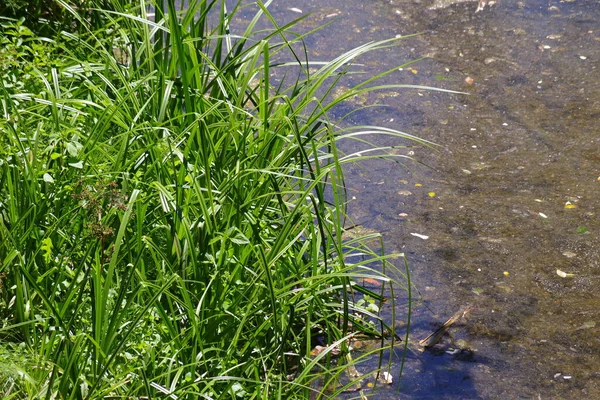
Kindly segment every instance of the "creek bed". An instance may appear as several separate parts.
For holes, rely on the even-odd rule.
[[[390,90],[359,99],[360,104],[388,104],[354,113],[347,123],[389,126],[442,145],[435,151],[419,145],[405,150],[427,166],[409,162],[406,166],[380,161],[369,162],[364,169],[348,168],[349,193],[354,199],[350,210],[356,223],[383,232],[389,251],[406,252],[420,296],[414,309],[412,336],[421,339],[467,303],[475,308],[467,322],[453,329],[455,338],[445,338],[435,350],[409,354],[400,389],[404,398],[486,399],[505,398],[600,398],[600,375],[597,358],[600,353],[600,296],[597,289],[600,279],[599,235],[600,185],[600,1],[559,2],[543,0],[503,1],[476,14],[477,2],[461,2],[432,10],[428,1],[404,1],[324,0],[303,2],[300,11],[295,0],[277,0],[270,9],[282,21],[312,11],[306,29],[334,18],[339,20],[309,39],[308,46],[314,60],[326,60],[367,41],[419,32],[419,36],[405,39],[400,46],[368,55],[360,60],[366,73],[379,72],[421,57],[426,58],[386,77],[385,83],[419,84],[466,92],[461,95],[422,90]],[[398,398],[396,383],[377,392],[375,399]],[[379,144],[398,145],[393,139],[385,139]],[[468,345],[456,353],[457,343]],[[344,84],[352,86],[352,76]]]

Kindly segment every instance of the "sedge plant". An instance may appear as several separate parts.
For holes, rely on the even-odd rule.
[[[3,85],[0,130],[0,346],[22,356],[9,358],[0,372],[0,388],[5,398],[81,399],[112,398],[333,398],[359,380],[345,374],[358,363],[348,351],[348,340],[359,334],[378,335],[388,326],[376,310],[366,308],[360,300],[365,295],[381,303],[384,294],[371,292],[359,284],[363,278],[378,279],[386,289],[411,287],[404,272],[388,260],[400,256],[373,250],[367,243],[380,235],[344,239],[347,205],[342,165],[386,154],[382,148],[347,154],[338,150],[340,140],[368,143],[373,134],[392,135],[402,139],[419,140],[396,130],[373,127],[345,127],[329,118],[330,109],[354,95],[381,88],[373,83],[387,71],[333,99],[329,94],[344,72],[361,54],[397,44],[395,40],[367,43],[328,62],[312,63],[306,59],[302,36],[291,31],[301,19],[279,27],[261,0],[244,7],[240,2],[228,10],[224,1],[192,0],[183,11],[173,2],[140,1],[136,4],[113,0],[109,10],[98,9],[104,23],[99,27],[79,18],[82,33],[61,32],[51,39],[38,40],[48,46],[50,62],[29,66],[26,85]],[[231,25],[236,15],[253,7],[254,14],[242,28]],[[317,342],[325,344],[318,354],[313,351]],[[269,29],[257,28],[267,21]]]

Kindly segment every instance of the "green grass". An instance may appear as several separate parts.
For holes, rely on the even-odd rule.
[[[368,43],[320,65],[306,61],[303,36],[291,32],[299,20],[280,27],[260,1],[254,18],[242,29],[228,25],[239,9],[226,10],[222,2],[192,1],[188,10],[179,13],[172,2],[150,19],[145,0],[128,9],[115,0],[99,28],[79,19],[81,35],[62,31],[50,40],[18,31],[19,23],[5,22],[3,50],[13,56],[2,64],[4,75],[0,127],[0,338],[1,348],[20,349],[12,358],[0,351],[0,391],[4,398],[229,398],[280,398],[336,397],[346,384],[345,367],[363,360],[347,354],[347,338],[362,332],[373,336],[388,325],[375,312],[369,311],[361,300],[365,294],[382,305],[383,291],[409,287],[403,260],[399,270],[388,260],[402,256],[375,251],[366,244],[378,235],[343,240],[347,205],[342,165],[373,157],[395,157],[382,148],[355,154],[340,153],[339,141],[355,141],[363,146],[374,135],[389,135],[418,140],[395,130],[366,126],[343,127],[327,115],[335,105],[362,92],[389,87],[373,84],[388,71],[369,79],[334,100],[328,96],[354,60],[365,53],[398,44],[396,40]],[[382,281],[382,293],[372,293],[358,285],[364,277]],[[316,336],[330,345],[325,352],[311,356]],[[320,391],[320,382],[344,382],[332,391]],[[275,81],[271,75],[280,69],[288,78]],[[271,23],[270,30],[257,29],[259,21]],[[339,358],[332,355],[336,343],[342,349]],[[388,305],[394,311],[393,294]]]

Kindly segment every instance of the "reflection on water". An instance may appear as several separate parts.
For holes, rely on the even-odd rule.
[[[504,1],[475,15],[475,2],[465,2],[430,11],[428,1],[396,0],[303,1],[279,0],[270,7],[280,20],[298,17],[298,12],[315,12],[306,22],[315,26],[336,17],[340,20],[308,40],[313,59],[324,60],[367,41],[423,31],[422,35],[405,40],[400,47],[387,49],[361,60],[367,72],[381,71],[420,57],[426,58],[385,78],[387,83],[420,84],[468,92],[468,96],[418,90],[391,90],[359,99],[364,104],[387,104],[391,107],[372,108],[352,114],[347,123],[390,126],[441,144],[438,152],[422,147],[406,148],[431,169],[415,163],[404,166],[376,161],[348,172],[354,221],[383,232],[390,249],[407,253],[421,297],[414,314],[413,337],[421,339],[467,303],[476,306],[468,322],[452,329],[453,338],[446,338],[432,351],[409,353],[401,390],[403,398],[423,399],[530,398],[600,398],[600,372],[597,358],[600,353],[600,300],[599,211],[600,167],[600,2],[595,0],[564,2],[542,0]],[[398,398],[396,383],[377,392],[376,399]],[[380,144],[398,145],[389,137]],[[411,233],[429,236],[426,240]],[[343,84],[353,85],[353,77]]]

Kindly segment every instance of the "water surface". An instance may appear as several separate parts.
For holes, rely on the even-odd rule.
[[[307,41],[313,59],[326,60],[367,41],[421,32],[419,36],[405,39],[400,46],[375,53],[361,59],[365,73],[374,73],[423,57],[420,61],[387,77],[384,82],[426,85],[466,92],[460,95],[420,90],[386,91],[359,100],[361,104],[388,104],[354,113],[346,123],[389,126],[440,144],[438,152],[417,145],[404,151],[430,167],[414,163],[369,162],[364,169],[350,168],[347,175],[352,202],[351,211],[355,222],[384,233],[388,250],[407,253],[415,282],[421,294],[413,316],[412,337],[421,339],[467,303],[476,307],[468,321],[452,329],[454,338],[447,338],[433,351],[409,353],[401,388],[402,398],[489,399],[532,399],[600,398],[600,258],[599,254],[600,168],[600,1],[561,2],[542,0],[506,1],[475,14],[475,2],[462,2],[430,10],[434,2],[405,0],[304,1],[278,0],[270,8],[278,19],[287,20],[312,11],[305,26],[315,26],[336,17],[337,21]],[[376,393],[374,399],[398,398],[397,383]],[[378,142],[385,145],[407,144],[388,137]],[[400,312],[406,312],[404,294],[399,294]],[[468,349],[449,354],[455,347],[466,342]],[[350,77],[345,84],[350,85],[362,79]],[[411,233],[429,236],[425,241]],[[399,359],[395,359],[395,373],[399,367]]]

